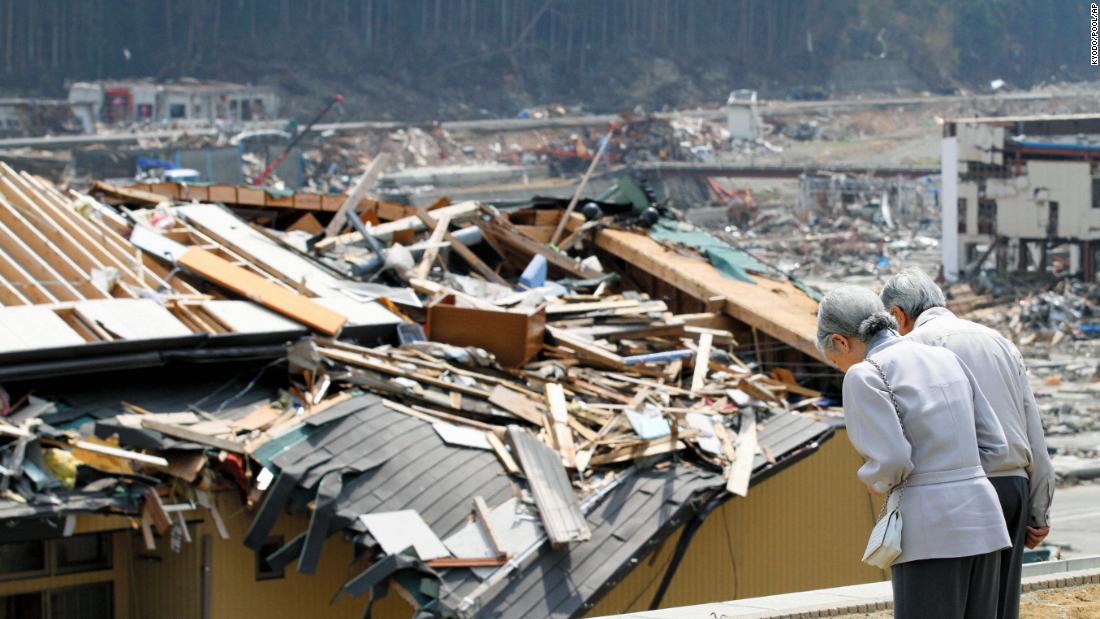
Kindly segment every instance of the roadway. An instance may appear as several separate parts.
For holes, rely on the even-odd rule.
[[[1051,532],[1048,538],[1048,542],[1068,547],[1062,553],[1065,558],[1100,555],[1100,482],[1056,489],[1051,512]]]
[[[758,101],[758,108],[761,114],[767,116],[802,115],[808,113],[890,107],[903,107],[989,101],[1036,101],[1054,98],[1054,94],[1042,92],[1034,93],[1018,93],[890,98],[844,99],[817,101]],[[124,132],[86,135],[34,137],[0,139],[0,149],[11,148],[64,149],[94,144],[115,145],[135,144],[141,139],[173,139],[185,136],[216,136],[219,130],[208,126],[184,129],[158,130],[138,133]],[[620,117],[616,114],[583,115],[536,119],[515,118],[442,121],[442,128],[454,132],[500,132],[560,128],[576,128],[588,126],[604,126]],[[427,126],[429,122],[356,121],[350,122],[320,123],[314,126],[313,133],[334,132],[388,131],[410,126]],[[688,109],[654,114],[660,118],[695,116],[710,119],[721,119],[725,112],[720,108],[705,109]],[[248,125],[250,129],[267,128],[282,129],[285,125],[285,119]],[[1084,96],[1070,94],[1070,98]]]

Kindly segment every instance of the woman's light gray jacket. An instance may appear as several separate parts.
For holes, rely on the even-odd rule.
[[[905,429],[904,435],[882,379],[874,366],[865,360],[851,367],[844,377],[843,392],[845,418],[850,441],[867,462],[857,471],[861,480],[883,494],[907,478],[908,482],[902,492],[902,554],[895,563],[924,559],[960,557],[983,554],[1009,547],[1010,540],[997,496],[983,471],[983,463],[995,469],[998,461],[1008,456],[1008,446],[1000,424],[970,372],[950,350],[915,343],[887,330],[870,339],[866,356],[881,364],[896,395]]]

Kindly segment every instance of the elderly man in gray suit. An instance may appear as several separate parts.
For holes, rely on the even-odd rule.
[[[1022,357],[1014,345],[992,329],[957,317],[945,307],[945,295],[928,275],[918,269],[906,269],[891,277],[886,283],[880,295],[884,305],[897,320],[901,334],[921,343],[947,348],[956,354],[970,370],[995,412],[1007,438],[1010,450],[1008,459],[995,470],[986,471],[998,495],[1014,546],[1001,552],[999,618],[1014,619],[1019,615],[1021,572],[1024,547],[1035,548],[1049,533],[1049,510],[1055,486],[1055,474],[1046,447],[1040,417]]]

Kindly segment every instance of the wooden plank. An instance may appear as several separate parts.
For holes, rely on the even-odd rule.
[[[562,329],[547,325],[546,330],[559,344],[566,346],[575,351],[578,356],[587,361],[612,369],[623,369],[625,365],[621,356],[573,335]]]
[[[153,455],[145,454],[89,441],[78,441],[73,444],[75,448],[87,451],[135,461],[156,466],[168,467],[169,463],[168,460],[162,457]]]
[[[554,441],[565,465],[581,472],[578,468],[572,433],[568,424],[568,412],[563,388],[560,384],[547,382],[544,386],[548,407],[547,417],[550,421],[553,432]]]
[[[746,496],[750,481],[754,461],[758,445],[755,414],[752,410],[743,410],[741,414],[741,428],[739,433],[735,459],[732,464],[726,487],[730,493],[740,496]]]
[[[479,495],[474,497],[474,510],[484,530],[494,552],[499,557],[506,557],[507,553],[504,548],[504,544],[495,530],[492,523],[491,512],[484,498]]]
[[[536,402],[517,392],[502,385],[496,385],[488,397],[489,402],[501,408],[534,425],[542,425],[543,413]]]
[[[434,423],[442,420],[455,424],[475,428],[490,433],[500,429],[496,426],[468,418],[420,406],[412,407],[384,398],[383,404],[392,410],[420,419],[429,423]]]
[[[438,254],[442,242],[450,224],[450,217],[444,216],[434,221],[435,225],[419,263],[414,267],[414,273],[417,278],[426,278]]]
[[[825,361],[815,347],[817,302],[789,282],[751,275],[754,283],[724,277],[705,259],[688,256],[670,250],[643,234],[622,230],[603,229],[595,235],[595,246],[628,264],[672,285],[704,304],[717,297],[722,298],[720,309],[729,316],[756,328],[818,360]]]
[[[553,250],[546,246],[519,233],[513,225],[497,217],[488,222],[480,221],[476,223],[482,230],[483,235],[487,240],[492,238],[496,245],[519,255],[523,261],[528,261],[536,255],[543,255],[552,269],[556,269],[570,277],[583,279],[597,277],[602,274],[584,269],[579,264],[568,257]],[[518,268],[523,264],[517,264]]]
[[[141,513],[140,526],[144,543],[145,549],[150,552],[154,552],[156,549],[155,540],[152,529],[152,519],[147,510],[143,509]]]
[[[407,231],[414,231],[425,228],[424,224],[416,214],[393,221],[381,224],[368,229],[372,236],[381,240],[389,240],[396,233]],[[480,207],[477,202],[467,201],[441,208],[432,212],[433,216],[437,218],[447,216],[453,221],[470,218],[478,213]],[[362,241],[362,235],[356,231],[323,239],[316,244],[316,249],[322,251],[338,245],[352,244]]]
[[[159,534],[163,535],[171,528],[172,524],[171,520],[166,511],[155,488],[149,487],[142,494],[144,499],[143,512],[148,514],[154,526]]]
[[[145,417],[141,421],[142,426],[166,435],[230,452],[242,454],[246,453],[244,444],[208,435],[190,430],[186,427],[162,422]]]
[[[695,359],[691,389],[692,394],[699,392],[705,387],[707,374],[708,370],[713,336],[709,333],[705,333],[700,336],[699,344]]]
[[[645,457],[678,451],[686,448],[686,444],[679,440],[672,441],[671,437],[650,441],[644,441],[637,444],[617,447],[606,453],[593,455],[590,461],[590,466],[597,466],[629,461]]]
[[[13,184],[21,184],[20,189],[29,202],[23,203],[9,195],[17,208],[23,209],[24,215],[32,218],[41,226],[47,226],[55,230],[57,235],[65,239],[71,255],[86,255],[83,265],[86,269],[107,266],[117,269],[123,281],[135,286],[146,287],[139,280],[138,274],[129,267],[129,263],[119,260],[83,228],[74,221],[72,217],[79,217],[72,209],[58,205],[48,193],[40,192],[22,177],[11,179]]]
[[[493,450],[509,474],[518,476],[523,474],[511,454],[495,432],[487,432],[486,437]]]
[[[444,233],[444,240],[450,243],[451,250],[456,253],[472,268],[479,274],[489,281],[503,285],[512,286],[509,282],[486,264],[469,248],[458,240],[449,231]],[[428,212],[421,210],[416,213],[429,229],[436,230],[436,221]]]
[[[332,311],[302,295],[296,293],[233,264],[203,249],[192,247],[179,258],[178,264],[221,286],[327,335],[336,336],[348,319],[343,315]]]
[[[341,205],[328,225],[325,229],[325,238],[334,237],[347,223],[347,213],[357,207],[360,202],[374,186],[379,176],[390,159],[387,152],[380,152],[371,162],[365,172],[358,180],[350,193]]]
[[[2,271],[0,271],[0,305],[7,306],[29,305],[32,303],[26,296],[21,293],[17,287],[3,276]]]
[[[12,230],[44,260],[56,271],[68,279],[71,285],[80,291],[84,297],[89,299],[106,298],[111,296],[94,285],[91,280],[91,268],[86,268],[75,260],[68,252],[72,247],[62,248],[64,238],[59,237],[48,230],[43,231],[31,222],[6,199],[0,196],[0,220]],[[6,179],[0,179],[0,191],[5,193],[13,190]],[[93,265],[94,261],[88,261],[89,266]],[[51,233],[48,237],[45,232]]]
[[[591,539],[591,532],[581,510],[574,490],[561,463],[560,455],[550,449],[520,426],[509,426],[507,435],[527,479],[547,535],[552,545],[560,547],[570,543]]]
[[[19,236],[0,221],[0,249],[16,262],[29,274],[38,285],[49,290],[51,295],[61,301],[83,300],[85,298],[68,280],[58,272],[34,250],[21,240]]]
[[[565,228],[566,222],[572,214],[579,200],[580,196],[585,188],[593,172],[606,151],[613,134],[613,130],[611,130],[604,137],[597,152],[582,178],[556,228],[550,241],[550,245],[556,244],[560,238]]]
[[[328,358],[354,366],[361,367],[385,374],[406,378],[437,387],[446,391],[455,392],[486,399],[490,396],[490,392],[480,388],[456,383],[450,383],[422,373],[403,369],[394,364],[375,360],[364,356],[335,349],[322,347],[317,350]]]
[[[574,313],[581,313],[615,309],[632,308],[637,307],[642,304],[639,300],[633,299],[626,299],[622,300],[605,301],[585,303],[560,303],[547,306],[547,315],[558,315]]]
[[[118,203],[137,205],[154,205],[166,202],[171,202],[172,198],[157,192],[143,190],[133,187],[125,187],[101,181],[93,180],[91,187],[91,191],[105,195]]]
[[[0,276],[2,276],[32,304],[43,304],[56,303],[59,299],[37,281],[35,277],[26,271],[18,262],[14,260],[0,247]]]

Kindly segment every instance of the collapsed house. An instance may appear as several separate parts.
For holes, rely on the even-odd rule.
[[[682,222],[626,175],[598,201],[535,199],[513,204],[442,201],[421,209],[369,198],[370,174],[339,200],[255,189],[215,195],[211,185],[200,203],[143,189],[97,184],[94,195],[59,192],[39,178],[4,167],[0,169],[0,356],[3,360],[2,478],[5,556],[27,556],[0,585],[7,606],[22,612],[69,616],[75,604],[104,616],[231,616],[248,613],[372,616],[541,617],[577,616],[883,579],[884,573],[859,564],[860,534],[874,519],[864,491],[850,473],[859,465],[822,390],[833,382],[813,347],[815,292],[730,245]]]

